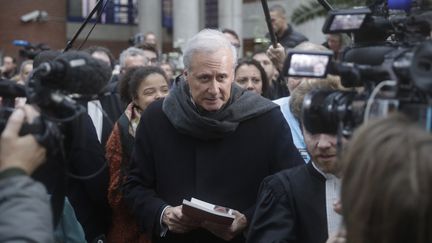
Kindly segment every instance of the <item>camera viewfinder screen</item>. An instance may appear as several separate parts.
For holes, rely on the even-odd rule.
[[[335,15],[332,22],[330,26],[330,31],[351,30],[356,30],[360,28],[366,16],[366,14],[346,14],[342,15]]]
[[[288,76],[293,76],[316,77],[325,77],[327,73],[327,67],[331,58],[331,55],[310,54],[298,53],[294,53],[291,55],[290,62],[288,72]]]

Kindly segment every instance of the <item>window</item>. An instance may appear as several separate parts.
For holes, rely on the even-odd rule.
[[[208,28],[218,28],[218,0],[206,0],[205,3],[205,27]]]
[[[138,23],[137,18],[137,0],[103,0],[102,6],[108,1],[107,5],[103,13],[101,14],[100,23],[105,24],[116,24],[135,25]],[[96,5],[98,0],[68,0],[68,21],[73,22],[80,22],[84,21]],[[92,20],[95,21],[98,15],[100,10],[93,16]]]

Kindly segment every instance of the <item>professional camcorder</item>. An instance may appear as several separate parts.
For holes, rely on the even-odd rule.
[[[84,106],[88,101],[96,98],[108,81],[111,75],[111,69],[107,64],[94,58],[87,52],[69,51],[58,56],[52,61],[43,62],[33,70],[25,86],[12,81],[0,80],[0,96],[2,97],[0,109],[0,133],[2,132],[9,117],[14,109],[16,97],[25,97],[28,104],[34,104],[40,111],[40,116],[30,124],[24,123],[19,135],[32,134],[39,143],[46,148],[47,154],[46,162],[34,172],[33,177],[44,184],[51,195],[51,201],[55,225],[60,221],[66,196],[71,192],[69,186],[78,180],[83,181],[103,177],[106,170],[106,163],[100,164],[102,160],[96,161],[100,167],[96,170],[83,168],[81,162],[74,159],[80,151],[80,143],[88,143],[87,131],[82,125],[91,118],[87,116]],[[90,156],[102,152],[102,148],[91,147],[95,149],[89,152]]]
[[[84,100],[89,100],[99,93],[109,79],[111,74],[110,68],[104,63],[92,57],[87,53],[78,51],[69,51],[59,56],[52,61],[42,63],[31,73],[28,83],[24,86],[12,81],[4,80],[0,81],[0,95],[2,98],[2,105],[0,108],[0,132],[2,132],[8,119],[14,108],[16,97],[23,97],[27,98],[27,103],[36,105],[40,109],[41,117],[33,125],[25,124],[20,134],[33,133],[40,144],[45,146],[50,152],[54,152],[59,146],[62,135],[57,126],[74,119],[87,110],[77,101]]]
[[[13,45],[22,47],[23,48],[19,50],[19,56],[25,59],[33,59],[41,52],[46,50],[50,50],[50,47],[46,44],[43,43],[35,44],[29,42],[24,40],[14,40],[13,43]]]
[[[382,117],[395,110],[402,111],[410,116],[430,131],[432,124],[431,96],[432,92],[432,42],[431,38],[432,14],[432,3],[424,1],[391,0],[387,1],[379,0],[366,7],[340,10],[330,10],[323,28],[323,33],[342,33],[350,35],[353,43],[345,49],[340,62],[332,61],[332,52],[306,52],[290,51],[284,65],[284,76],[324,78],[328,74],[339,75],[343,86],[351,90],[347,91],[329,91],[323,90],[313,91],[305,96],[303,107],[303,123],[308,130],[313,133],[329,133],[349,136],[358,125],[366,121],[371,117]]]

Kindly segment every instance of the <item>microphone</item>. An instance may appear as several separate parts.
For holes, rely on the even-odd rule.
[[[105,63],[92,57],[90,54],[80,51],[70,51],[62,54],[52,61],[42,63],[34,72],[35,76],[41,81],[42,86],[53,89],[56,89],[66,91],[70,93],[76,93],[86,95],[90,95],[97,94],[105,87],[111,76],[111,68]]]

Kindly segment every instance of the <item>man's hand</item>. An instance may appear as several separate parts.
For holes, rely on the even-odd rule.
[[[235,218],[233,222],[230,226],[224,225],[219,224],[207,221],[204,221],[201,226],[209,231],[215,235],[227,241],[231,240],[236,236],[244,231],[244,230],[247,226],[247,221],[246,216],[237,211],[233,211]]]
[[[21,137],[19,136],[19,132],[26,118],[29,123],[39,114],[30,106],[27,105],[14,111],[9,118],[5,128],[1,135],[0,142],[0,171],[14,167],[23,169],[27,174],[31,174],[35,169],[41,165],[45,158],[46,151],[36,140],[34,136],[29,134]]]
[[[275,66],[278,70],[282,70],[284,62],[286,56],[284,47],[279,43],[278,43],[276,48],[274,48],[271,44],[266,53]]]
[[[185,233],[197,228],[200,226],[200,223],[193,220],[188,217],[182,213],[182,206],[178,206],[174,207],[169,207],[165,210],[162,218],[162,222],[168,227],[169,231],[176,233]]]
[[[337,213],[341,215],[342,215],[342,204],[340,200],[340,199],[338,200],[337,201],[333,203],[333,210]]]

